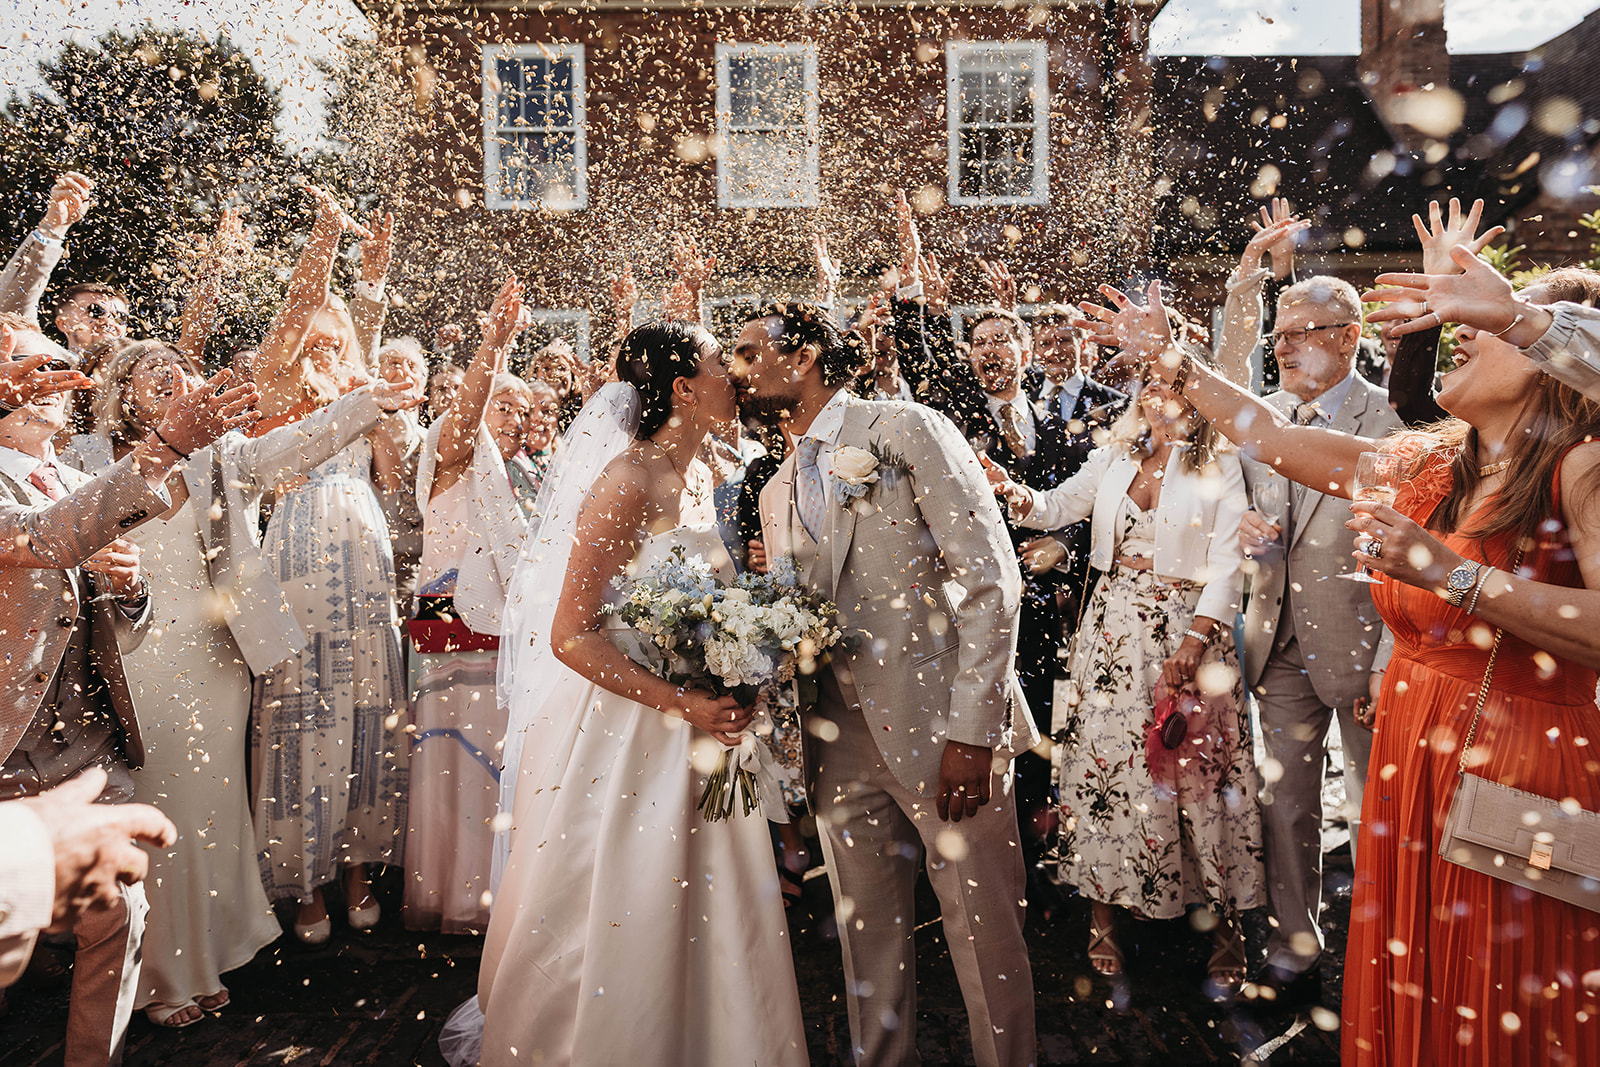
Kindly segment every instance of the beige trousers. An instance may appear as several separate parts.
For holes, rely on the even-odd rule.
[[[959,823],[940,822],[933,799],[906,790],[885,765],[858,706],[825,680],[819,709],[813,714],[838,725],[838,736],[829,742],[815,741],[810,750],[812,803],[833,889],[847,984],[847,1004],[855,1062],[863,1067],[893,1067],[919,1063],[915,1039],[916,1004],[914,887],[920,861],[925,855],[929,879],[940,901],[943,926],[969,1017],[975,1062],[981,1067],[1027,1067],[1035,1062],[1036,1041],[1032,976],[1023,935],[1025,879],[1023,858],[1010,776],[997,783],[990,805]]]
[[[118,904],[85,912],[72,927],[78,945],[74,961],[64,1061],[65,1067],[89,1067],[120,1064],[137,988],[141,959],[140,952],[148,906],[142,885],[124,886]]]

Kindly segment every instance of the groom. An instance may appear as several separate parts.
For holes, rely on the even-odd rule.
[[[804,581],[839,604],[841,628],[854,643],[817,674],[820,700],[806,723],[809,794],[832,882],[847,981],[850,1027],[858,1065],[917,1064],[913,894],[919,859],[924,855],[969,1016],[976,1064],[1017,1067],[1035,1062],[1033,987],[1023,933],[1024,869],[1008,761],[1038,741],[1013,669],[1022,579],[997,504],[971,448],[948,419],[917,403],[856,400],[844,389],[862,359],[825,312],[810,304],[765,307],[745,323],[733,351],[744,409],[781,425],[793,447],[759,498],[768,553],[794,555]]]

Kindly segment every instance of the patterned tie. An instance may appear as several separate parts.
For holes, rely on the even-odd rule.
[[[1013,455],[1020,459],[1028,458],[1025,435],[1022,428],[1021,415],[1015,405],[1008,402],[1000,410],[1000,425],[1002,436]]]
[[[1305,507],[1304,497],[1307,491],[1306,486],[1301,483],[1291,481],[1288,514],[1288,523],[1286,527],[1287,543],[1293,542],[1298,517]],[[1306,401],[1295,406],[1293,410],[1293,422],[1299,426],[1310,425],[1322,415],[1321,409],[1315,401]]]
[[[817,463],[819,453],[823,443],[819,438],[802,437],[797,446],[796,477],[796,497],[802,523],[806,531],[814,541],[818,540],[823,524],[826,502],[826,494],[822,476]]]
[[[29,482],[43,493],[52,501],[58,501],[67,495],[65,487],[54,464],[45,461],[37,467],[29,477]]]
[[[1294,409],[1293,419],[1296,425],[1309,425],[1323,413],[1315,400],[1298,404]]]

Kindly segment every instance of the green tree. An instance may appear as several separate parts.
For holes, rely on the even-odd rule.
[[[11,97],[0,111],[0,159],[11,191],[10,208],[0,216],[0,239],[13,248],[38,218],[54,176],[65,170],[79,170],[97,182],[93,209],[69,238],[69,258],[59,267],[54,286],[85,280],[109,281],[130,293],[139,328],[162,336],[172,336],[203,237],[212,230],[220,204],[235,202],[249,206],[246,221],[267,259],[280,259],[309,216],[292,181],[297,166],[283,146],[276,126],[279,96],[238,48],[220,35],[212,41],[193,33],[146,28],[130,36],[112,30],[89,47],[70,42],[39,68],[46,88]],[[263,286],[256,283],[251,307],[226,309],[250,334],[264,325]]]

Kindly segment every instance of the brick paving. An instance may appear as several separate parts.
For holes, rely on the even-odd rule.
[[[280,940],[227,978],[233,1004],[193,1027],[177,1031],[160,1030],[135,1013],[125,1063],[131,1067],[209,1065],[441,1065],[435,1039],[445,1015],[474,990],[481,943],[477,938],[407,933],[393,916],[399,885],[392,871],[376,887],[388,913],[377,931],[360,936],[336,925],[334,941],[316,950]],[[1210,944],[1183,921],[1123,924],[1128,974],[1115,984],[1093,974],[1086,959],[1087,904],[1048,890],[1035,890],[1028,917],[1042,1064],[1229,1064],[1258,1048],[1271,1064],[1337,1064],[1339,1035],[1318,1028],[1335,1020],[1330,1011],[1311,1016],[1281,1012],[1253,1021],[1220,1009],[1200,989]],[[837,942],[832,939],[825,878],[812,878],[791,926],[811,1060],[818,1067],[848,1064],[848,1030]],[[937,905],[924,880],[919,890],[919,1050],[925,1064],[970,1064],[965,1014],[937,921]],[[6,1013],[0,1016],[0,1064],[4,1066],[60,1064],[67,991],[65,980],[32,978],[10,992]],[[1327,926],[1330,945],[1342,947],[1348,918],[1349,857],[1334,855],[1329,859]],[[1336,1010],[1342,952],[1329,952],[1323,967],[1326,1005]],[[1245,918],[1250,943],[1261,945],[1266,918],[1259,910]]]

